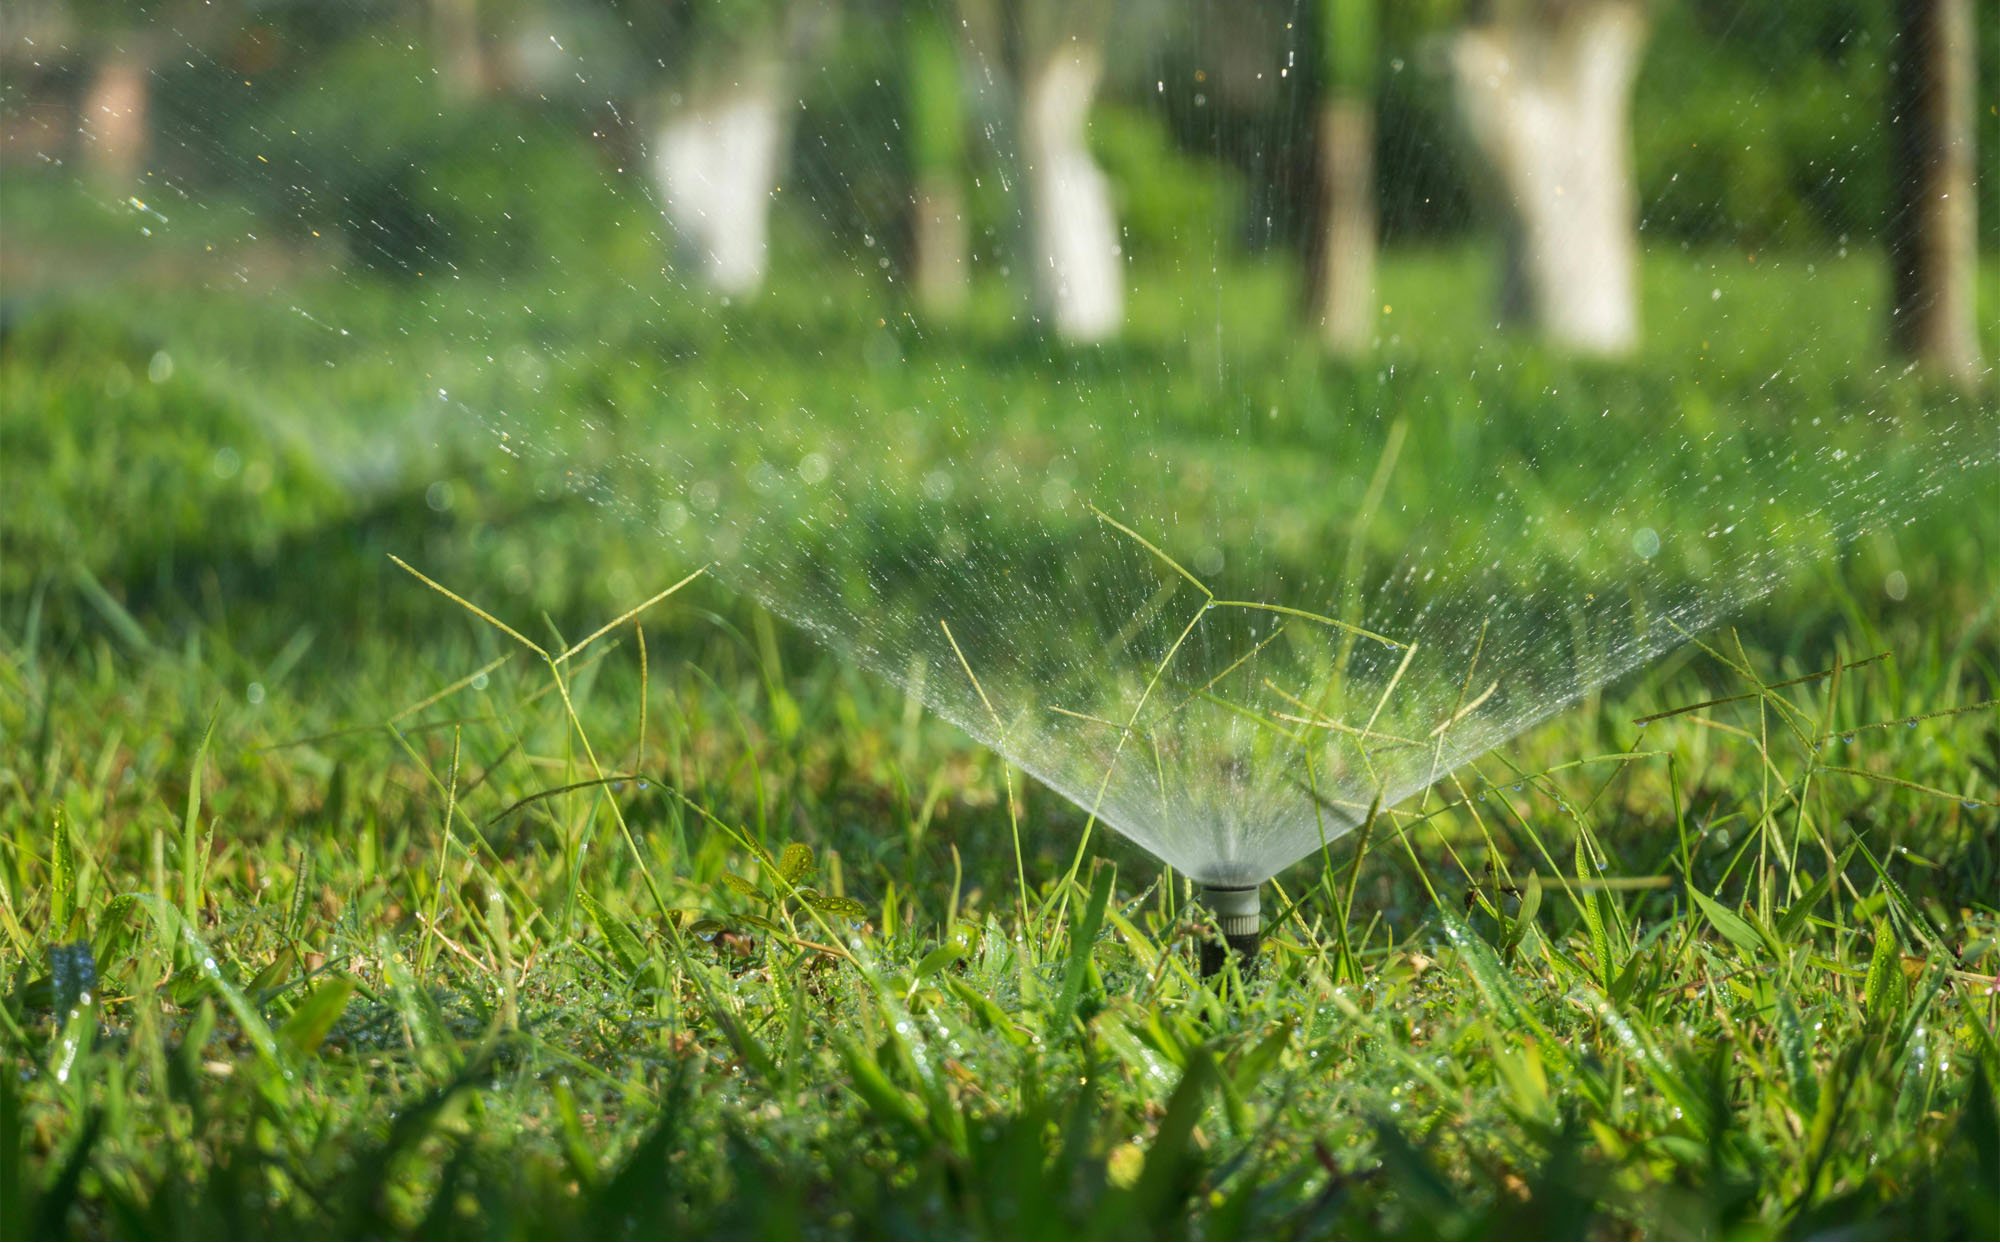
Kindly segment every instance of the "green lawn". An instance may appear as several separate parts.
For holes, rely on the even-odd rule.
[[[1342,1236],[1917,1234],[2000,1233],[2000,834],[2000,517],[1963,492],[1834,549],[1806,533],[1770,592],[1727,629],[1607,688],[1279,878],[1282,919],[1248,988],[1212,991],[1192,976],[1202,919],[1181,882],[1102,833],[1066,885],[1085,817],[883,682],[704,577],[554,663],[394,566],[397,555],[555,655],[683,578],[701,561],[411,410],[412,375],[443,388],[502,382],[464,343],[539,344],[556,406],[620,417],[744,385],[757,409],[862,396],[923,436],[918,397],[991,414],[1020,453],[1062,432],[1061,409],[1114,413],[1147,371],[1202,373],[1188,325],[1228,315],[1228,382],[1158,386],[1149,424],[1175,472],[1215,460],[1291,499],[1328,484],[1302,457],[1366,462],[1336,475],[1331,515],[1364,490],[1392,410],[1404,410],[1441,506],[1506,455],[1557,449],[1628,472],[1631,493],[1691,463],[1622,462],[1580,422],[1623,393],[1632,419],[1712,409],[1725,446],[1784,436],[1793,416],[1879,404],[1914,426],[1947,412],[1992,421],[1991,392],[1965,406],[1878,363],[1869,264],[1802,290],[1741,259],[1655,257],[1645,358],[1597,369],[1516,351],[1481,379],[1441,339],[1476,331],[1485,293],[1477,255],[1402,258],[1384,273],[1388,321],[1419,324],[1364,368],[1326,367],[1282,330],[1283,272],[1243,271],[1222,311],[1141,287],[1131,341],[1097,355],[1052,358],[990,306],[950,333],[890,334],[922,367],[883,368],[853,324],[783,296],[731,315],[660,313],[620,294],[515,316],[495,296],[284,277],[248,308],[141,270],[93,292],[23,302],[0,351],[0,846],[0,1234]],[[438,331],[394,350],[372,329],[332,374],[275,304],[362,326],[409,321],[416,297]],[[1354,534],[1332,517],[1251,562],[1275,583]],[[921,546],[942,536],[877,479],[870,532]],[[1742,331],[1796,304],[1811,351]],[[1391,518],[1359,540],[1365,565],[1393,565],[1404,534]],[[1063,530],[1001,512],[997,531],[1061,543]],[[1146,475],[1085,466],[1146,506]],[[1558,516],[1578,498],[1553,481],[1526,511]],[[1247,442],[1232,412],[1286,406]],[[1804,357],[1813,371],[1769,390],[1770,368]],[[1645,727],[1635,717],[1731,696]]]

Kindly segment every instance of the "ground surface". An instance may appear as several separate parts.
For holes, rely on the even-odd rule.
[[[361,483],[318,443],[274,436],[268,404],[309,386],[278,364],[262,389],[161,357],[157,295],[140,288],[10,311],[0,368],[7,489],[0,574],[0,1233],[157,1235],[1731,1235],[1999,1233],[2000,729],[1999,526],[1990,506],[1960,505],[1810,559],[1728,630],[1608,689],[1280,879],[1279,924],[1249,986],[1220,996],[1191,975],[1201,920],[1180,883],[1101,834],[1071,875],[1083,817],[884,685],[703,579],[567,652],[685,574],[581,505],[520,490],[451,448],[386,459]],[[1829,374],[1799,402],[1856,400],[1844,378],[1871,338],[1854,300],[1823,299]],[[1758,359],[1692,368],[1677,336],[1616,383],[1755,385]],[[1022,392],[1039,355],[1000,356],[972,336],[967,402]],[[1449,256],[1392,266],[1384,281],[1440,308],[1464,299]],[[492,612],[554,662],[394,566],[392,554]],[[594,377],[586,351],[566,383],[618,385],[627,344],[611,334]],[[1922,382],[1873,372],[1863,389],[1923,408]],[[1716,265],[1660,263],[1668,306]],[[1274,477],[1327,430],[1307,412]],[[1634,718],[1729,696],[1639,730]],[[1189,423],[1184,453],[1226,436]]]

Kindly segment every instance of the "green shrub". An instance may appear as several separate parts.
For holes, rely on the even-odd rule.
[[[642,175],[565,120],[576,113],[538,110],[523,100],[495,97],[460,104],[448,99],[436,80],[431,57],[421,46],[360,41],[343,46],[281,99],[242,118],[234,142],[246,171],[265,166],[250,184],[273,217],[297,228],[339,230],[361,262],[384,272],[415,275],[473,261],[505,272],[547,261],[639,256],[657,251],[656,227],[628,180]]]
[[[1216,162],[1176,146],[1163,121],[1136,105],[1103,102],[1091,112],[1090,144],[1114,186],[1117,213],[1127,257],[1139,260],[1207,257],[1218,242],[1229,244],[1242,196],[1240,180]]]

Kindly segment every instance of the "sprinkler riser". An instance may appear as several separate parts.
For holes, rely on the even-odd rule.
[[[1261,949],[1261,903],[1259,886],[1236,887],[1202,886],[1201,899],[1214,916],[1222,941],[1204,937],[1200,952],[1200,974],[1205,980],[1221,973],[1232,959],[1236,961],[1239,973],[1247,976]]]

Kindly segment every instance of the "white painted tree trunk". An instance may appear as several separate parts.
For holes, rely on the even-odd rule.
[[[673,230],[682,262],[694,268],[711,288],[730,295],[751,294],[761,286],[768,266],[768,215],[786,139],[785,113],[780,98],[782,75],[776,61],[747,66],[734,80],[688,98],[661,123],[654,142],[653,170],[667,221]]]
[[[1092,158],[1087,145],[1087,114],[1102,70],[1097,48],[1070,38],[1032,60],[1020,85],[1019,143],[1028,200],[1028,226],[1037,306],[1061,336],[1072,341],[1099,341],[1115,335],[1122,324],[1124,285],[1123,259],[1108,180]]]
[[[1316,322],[1324,348],[1337,355],[1355,355],[1367,349],[1373,340],[1376,320],[1374,263],[1377,244],[1373,158],[1374,122],[1372,105],[1367,99],[1347,97],[1333,99],[1323,106],[1319,120],[1320,219],[1309,279],[1309,316]]]
[[[1630,100],[1646,31],[1643,9],[1635,0],[1542,0],[1530,10],[1461,32],[1452,43],[1450,57],[1457,103],[1473,145],[1491,169],[1510,214],[1503,310],[1526,317],[1552,342],[1583,353],[1618,354],[1633,348],[1638,338],[1636,202],[1630,145]]]
[[[142,173],[150,142],[151,69],[144,54],[122,51],[110,54],[96,65],[82,103],[80,128],[86,165],[105,183],[121,186],[134,180]]]

